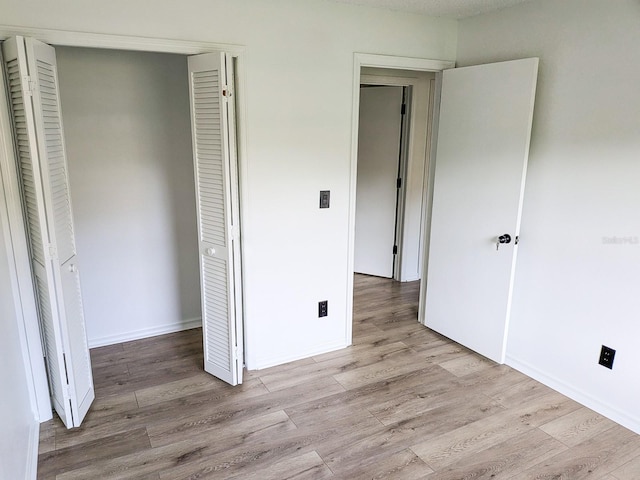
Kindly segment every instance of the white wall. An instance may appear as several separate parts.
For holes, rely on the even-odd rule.
[[[26,479],[34,466],[34,457],[37,447],[37,426],[31,406],[31,399],[26,375],[16,312],[12,290],[13,286],[10,274],[10,265],[7,250],[8,235],[4,199],[4,191],[0,180],[0,262],[0,419],[0,480]]]
[[[200,300],[195,203],[187,79],[186,56],[79,48],[57,47],[58,70],[78,248],[81,270],[87,330],[90,346],[101,345],[177,329],[200,317]]]
[[[508,340],[508,362],[640,433],[640,350],[637,344],[640,334],[640,156],[640,95],[637,84],[640,77],[640,4],[634,0],[601,1],[597,0],[538,0],[499,12],[462,21],[459,26],[458,63],[466,65],[533,56],[540,57],[539,79],[523,215],[510,333]],[[617,350],[613,371],[596,364],[602,343]],[[614,236],[623,243],[607,243]]]
[[[376,53],[451,60],[456,56],[456,21],[446,20],[313,0],[245,0],[241,2],[225,0],[188,0],[178,3],[165,0],[154,2],[152,11],[146,2],[110,1],[19,2],[0,0],[4,24],[91,32],[185,39],[246,45],[247,160],[242,166],[245,217],[243,227],[246,310],[247,360],[249,368],[262,367],[345,345],[348,270],[347,266],[350,159],[354,52]],[[331,189],[331,209],[318,209],[319,190]],[[317,301],[329,300],[329,317],[317,319]]]

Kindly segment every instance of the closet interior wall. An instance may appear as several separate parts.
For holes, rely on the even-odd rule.
[[[90,347],[104,345],[199,326],[201,321],[194,183],[189,110],[187,64],[186,56],[180,55],[67,47],[56,47],[61,100],[70,175],[71,194],[76,226],[77,248],[83,263],[82,280],[87,331]]]

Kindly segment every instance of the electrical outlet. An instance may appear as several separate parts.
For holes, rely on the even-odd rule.
[[[599,364],[607,368],[612,369],[615,356],[616,350],[610,348],[603,345],[601,351],[600,355]]]
[[[326,317],[328,314],[328,301],[324,300],[326,301],[320,301],[318,305],[318,317]]]

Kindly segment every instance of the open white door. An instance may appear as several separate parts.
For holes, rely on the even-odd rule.
[[[55,410],[68,428],[80,426],[95,396],[83,312],[71,206],[57,76],[55,52],[52,47],[30,38],[16,37],[7,40],[2,44],[4,61],[7,74],[16,148],[30,248],[31,259],[52,400]]]
[[[499,363],[504,362],[518,239],[531,130],[538,64],[538,58],[446,70],[443,74],[430,235],[426,292],[425,325],[467,347]],[[511,241],[498,246],[498,237],[508,235]]]
[[[222,52],[190,56],[188,61],[191,114],[198,223],[205,371],[232,385],[242,384],[243,358],[239,209],[236,150],[233,65],[231,56]]]
[[[397,184],[402,122],[401,110],[403,99],[403,89],[399,86],[377,86],[360,88],[360,99],[356,201],[354,263],[354,272],[389,278],[393,277],[394,253],[394,245],[396,232]]]

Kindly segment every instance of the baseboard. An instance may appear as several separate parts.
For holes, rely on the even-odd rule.
[[[414,276],[411,276],[403,278],[402,277],[400,281],[403,282],[401,283],[417,281],[421,279],[420,276]]]
[[[202,318],[195,318],[180,322],[127,332],[121,334],[89,339],[89,348],[93,348],[110,345],[145,338],[196,328],[202,325]]]
[[[37,480],[38,449],[39,447],[39,435],[40,423],[35,420],[30,428],[28,450],[26,460],[27,462],[25,470],[25,479],[30,480]]]
[[[521,361],[507,354],[506,363],[513,368],[568,397],[640,435],[640,420],[629,413],[613,408],[579,389],[572,386],[534,367],[526,362]]]
[[[327,353],[345,348],[350,345],[342,341],[341,342],[322,345],[301,354],[271,358],[264,361],[259,362],[255,365],[247,365],[247,370],[259,370],[307,358],[325,353]]]

